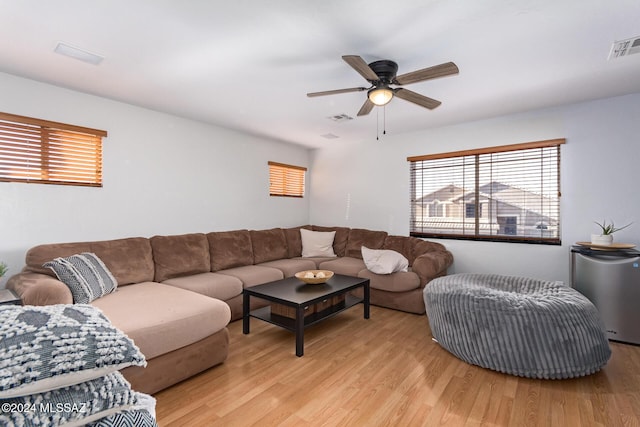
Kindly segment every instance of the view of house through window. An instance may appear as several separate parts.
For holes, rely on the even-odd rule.
[[[560,147],[564,139],[551,140],[482,149],[422,156],[409,157],[411,184],[411,213],[410,234],[419,237],[432,237],[556,244],[560,244]]]
[[[0,181],[88,186],[102,187],[102,138],[108,136],[106,131],[87,128],[5,113],[0,113]]]
[[[300,197],[304,197],[305,179],[305,175],[307,168],[303,167],[273,162],[269,161],[269,185],[270,196]]]

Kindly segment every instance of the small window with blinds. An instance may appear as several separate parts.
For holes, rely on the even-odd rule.
[[[560,146],[565,143],[565,139],[558,139],[505,146],[413,157],[409,157],[411,204],[410,234],[417,237],[446,238],[546,244],[560,244]]]
[[[0,113],[0,181],[102,187],[102,138],[108,136],[106,131],[93,129],[4,113]]]
[[[268,161],[269,171],[269,185],[270,196],[295,197],[301,198],[304,197],[305,181],[305,175],[307,168],[303,167],[279,163]]]

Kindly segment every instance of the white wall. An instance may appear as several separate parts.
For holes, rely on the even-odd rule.
[[[567,143],[561,148],[561,200],[562,246],[483,242],[438,239],[453,253],[455,261],[449,273],[476,272],[522,275],[551,280],[569,281],[569,248],[575,241],[590,241],[590,233],[598,230],[592,221],[613,220],[620,225],[635,221],[634,226],[615,234],[616,241],[640,244],[640,200],[636,178],[640,167],[640,93],[625,96],[541,110],[397,136],[389,132],[380,142],[373,139],[354,144],[335,144],[315,151],[312,159],[311,206],[310,223],[384,230],[393,234],[408,235],[410,210],[409,199],[409,166],[406,158],[410,156],[566,137]]]
[[[576,241],[588,240],[595,220],[612,219],[619,224],[635,221],[633,226],[617,234],[615,240],[640,244],[640,200],[635,191],[640,155],[640,123],[640,94],[547,109],[403,135],[387,134],[382,141],[370,140],[349,144],[328,142],[328,147],[313,152],[288,144],[267,140],[89,95],[0,73],[0,111],[108,130],[109,134],[104,143],[104,188],[88,188],[30,184],[0,183],[0,259],[9,264],[11,275],[23,268],[25,250],[40,243],[95,240],[135,236],[297,225],[307,223],[377,229],[407,236],[409,219],[409,181],[408,156],[565,137],[568,141],[562,148],[562,246],[438,240],[453,252],[455,260],[450,272],[494,272],[569,281],[569,246]],[[269,198],[267,160],[309,166],[310,196],[303,199]]]
[[[256,229],[307,224],[309,215],[309,200],[268,196],[268,160],[305,166],[309,166],[310,150],[289,144],[254,137],[193,121],[0,73],[0,111],[106,130],[109,136],[104,140],[103,188],[90,188],[36,184],[0,183],[0,259],[9,265],[10,270],[0,285],[23,267],[25,251],[35,245],[45,243],[110,239],[134,236],[146,236],[251,228]]]

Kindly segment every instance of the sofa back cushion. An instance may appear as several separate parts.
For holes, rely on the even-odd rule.
[[[370,249],[380,249],[383,247],[387,234],[385,231],[374,231],[363,229],[354,229],[356,228],[350,230],[347,243],[345,256],[362,259],[362,245]]]
[[[448,252],[445,246],[439,243],[428,241],[413,237],[411,237],[410,242],[412,254],[412,258],[410,258],[410,262],[419,256],[426,253],[433,252]]]
[[[155,271],[151,245],[149,239],[140,237],[103,241],[69,243],[47,244],[36,246],[28,250],[25,260],[26,264],[25,271],[40,273],[56,277],[52,269],[41,267],[44,263],[59,257],[67,257],[85,252],[95,253],[101,259],[117,281],[119,286],[149,281],[153,281]]]
[[[251,236],[248,230],[233,230],[235,231],[212,232],[207,234],[209,245],[211,264],[211,271],[216,271],[253,264],[253,251],[252,247]]]
[[[189,234],[165,236],[155,236],[150,239],[155,265],[155,281],[160,282],[172,278],[208,272],[211,270],[209,246],[206,235],[201,233],[195,233]]]
[[[411,265],[414,259],[414,255],[412,251],[412,238],[405,236],[388,235],[385,239],[383,246],[383,249],[387,249],[395,251],[403,255],[409,261],[409,265]]]
[[[346,252],[347,242],[349,237],[350,229],[345,227],[330,227],[312,225],[312,231],[327,232],[336,231],[333,244],[334,252],[336,256],[341,257],[346,256]]]
[[[273,228],[275,229],[263,230],[251,230],[250,232],[252,248],[253,248],[253,263],[257,264],[279,259],[288,258],[287,242],[284,231],[280,228]]]
[[[287,246],[287,257],[289,258],[300,257],[302,253],[302,245],[300,229],[302,228],[306,229],[311,230],[312,227],[308,225],[304,226],[282,229],[285,235]]]

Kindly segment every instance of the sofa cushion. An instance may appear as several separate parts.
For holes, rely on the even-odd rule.
[[[299,260],[312,261],[315,265],[315,267],[310,269],[319,269],[319,265],[324,262],[334,260],[337,258],[335,257],[297,257],[292,259]]]
[[[303,228],[311,230],[311,226],[303,226],[301,227],[286,228],[282,230],[284,232],[287,244],[287,258],[301,257],[302,252],[302,245],[300,229]]]
[[[241,294],[243,289],[242,282],[238,278],[223,274],[207,272],[199,274],[169,279],[162,282],[162,283],[180,288],[225,301]]]
[[[313,231],[326,232],[335,231],[335,234],[333,246],[335,254],[339,257],[346,256],[346,251],[347,241],[349,237],[350,228],[344,227],[331,227],[319,226],[315,225],[311,227]]]
[[[362,254],[361,250],[362,246],[372,249],[380,249],[384,244],[387,234],[385,231],[374,231],[363,229],[350,229],[349,238],[347,243],[345,256],[357,258],[362,258]]]
[[[313,260],[307,259],[298,258],[294,259],[283,259],[266,262],[258,265],[269,267],[276,268],[282,271],[285,277],[292,277],[298,272],[306,270],[313,270],[317,268],[316,264]]]
[[[390,274],[375,274],[367,269],[363,269],[357,275],[357,277],[366,278],[370,280],[370,288],[391,292],[406,292],[420,287],[420,277],[415,273],[410,271],[406,272],[397,272]]]
[[[226,327],[230,320],[230,308],[223,301],[171,286],[153,282],[144,282],[117,289],[117,291],[92,302],[93,305],[101,309],[114,325],[127,334],[136,344],[148,360],[155,357],[183,347],[203,339]]]
[[[253,265],[253,251],[251,241],[251,236],[248,230],[235,230],[233,231],[213,232],[207,234],[209,245],[211,264],[211,271],[215,271],[244,266]]]
[[[101,311],[90,305],[83,304],[61,305],[47,306],[28,306],[0,305],[0,395],[1,399],[43,392],[87,381],[132,365],[145,366],[146,362],[144,356],[128,336],[111,323]]]
[[[237,278],[241,280],[244,288],[282,279],[285,277],[281,270],[274,268],[265,266],[253,265],[249,265],[247,266],[239,267],[218,271],[219,274],[226,274]]]
[[[251,230],[250,232],[252,248],[253,248],[253,263],[257,264],[269,261],[276,260],[288,257],[287,241],[283,230],[279,228],[273,228],[275,229],[263,230]]]
[[[320,256],[325,257],[336,257],[333,247],[333,243],[336,231],[321,232],[304,229],[300,229],[302,244],[302,257],[316,257]]]
[[[384,275],[396,272],[406,272],[408,268],[408,259],[398,252],[386,249],[370,249],[364,246],[362,248],[362,257],[367,269],[374,273]]]
[[[155,271],[152,251],[149,239],[138,237],[104,241],[73,243],[45,244],[33,247],[26,253],[26,271],[40,273],[55,276],[51,269],[41,266],[46,262],[58,257],[66,257],[76,254],[86,252],[95,253],[105,264],[115,278],[119,286],[153,280]]]
[[[111,273],[101,260],[94,253],[83,253],[64,258],[57,258],[42,265],[52,269],[60,281],[61,281],[70,289],[75,303],[85,304],[114,291],[117,286],[117,282]]]
[[[415,260],[419,256],[428,253],[447,252],[445,246],[439,243],[424,240],[419,238],[411,237],[410,239],[410,243],[412,255],[411,257],[407,257],[411,260]]]
[[[403,255],[409,262],[410,266],[414,258],[412,251],[412,237],[392,235],[388,235],[385,239],[382,249],[386,249],[395,251]]]
[[[334,272],[334,273],[357,277],[359,272],[364,269],[366,269],[366,265],[362,259],[349,257],[342,257],[330,261],[326,261],[319,264],[319,269],[329,270]]]
[[[209,245],[206,235],[201,233],[188,234],[165,236],[155,236],[150,238],[155,266],[155,277],[154,281],[161,282],[176,277],[192,275],[211,271]]]

